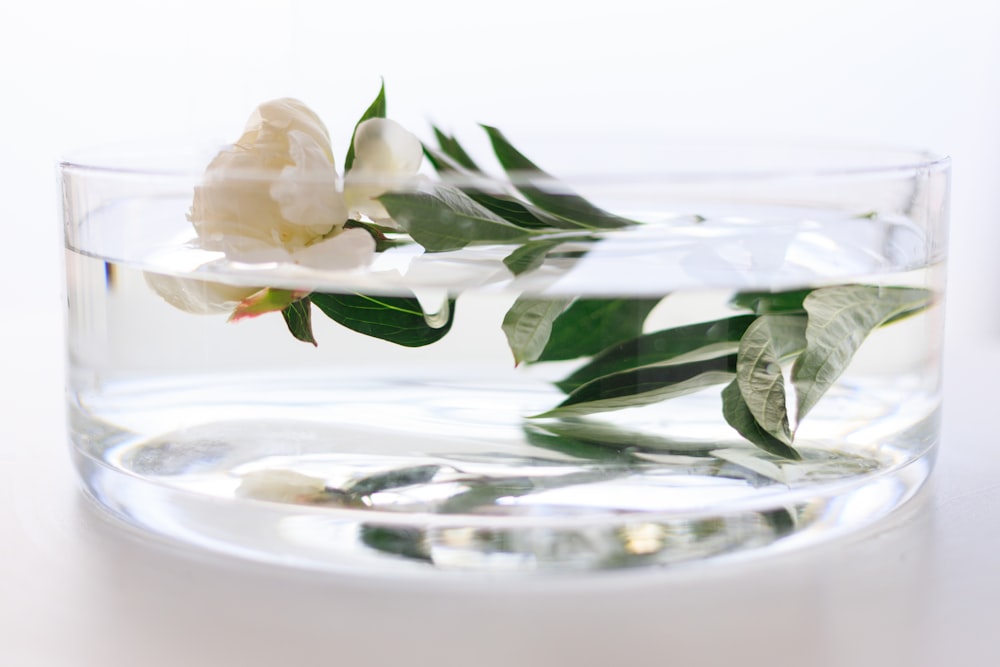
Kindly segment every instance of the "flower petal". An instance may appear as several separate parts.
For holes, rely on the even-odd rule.
[[[260,290],[256,287],[234,286],[202,279],[184,278],[147,272],[144,277],[148,285],[161,297],[171,305],[183,311],[198,314],[230,313],[241,301]]]
[[[265,145],[272,142],[283,143],[283,138],[288,132],[297,131],[309,135],[316,144],[326,147],[325,152],[330,162],[334,163],[334,157],[330,148],[330,139],[326,128],[316,113],[300,101],[292,98],[281,98],[266,102],[258,106],[248,119],[244,130],[244,134],[237,143],[241,145]]]
[[[254,471],[243,475],[239,486],[236,491],[236,496],[276,502],[297,503],[319,502],[327,498],[328,494],[323,479],[306,475],[290,470],[275,469]]]
[[[375,241],[366,230],[353,228],[344,230],[335,235],[297,251],[292,256],[295,263],[307,267],[334,271],[347,270],[368,266],[375,256]]]
[[[285,167],[270,188],[270,195],[278,204],[283,218],[289,223],[306,227],[316,236],[321,236],[347,219],[347,209],[342,196],[338,189],[339,179],[335,166],[327,157],[323,146],[317,143],[306,133],[295,130],[288,132],[288,149],[292,164]]]
[[[230,258],[244,257],[262,246],[294,251],[320,239],[346,222],[347,214],[326,130],[317,115],[297,100],[284,99],[263,103],[251,116],[244,134],[236,144],[221,151],[207,167],[202,183],[196,187],[189,217],[204,248],[223,251]]]
[[[419,139],[396,122],[388,119],[372,118],[361,123],[357,128],[354,141],[355,159],[352,169],[345,175],[344,196],[352,215],[364,215],[374,220],[383,221],[389,217],[384,208],[375,198],[389,191],[405,188],[418,173],[423,157],[423,150]]]
[[[399,174],[414,175],[420,167],[423,155],[422,145],[418,138],[395,121],[383,118],[371,118],[361,123],[357,128],[354,139],[355,157],[354,168],[361,168],[388,174]]]

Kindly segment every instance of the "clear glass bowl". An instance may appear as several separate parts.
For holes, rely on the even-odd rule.
[[[920,152],[850,147],[644,141],[597,144],[549,136],[538,158],[559,183],[522,170],[495,177],[433,175],[394,189],[397,232],[355,225],[376,249],[360,259],[306,245],[294,249],[230,244],[200,223],[193,201],[215,150],[115,152],[69,160],[61,164],[67,269],[68,404],[73,452],[87,491],[109,512],[156,535],[243,557],[314,569],[416,571],[439,569],[533,572],[662,565],[759,553],[811,543],[875,522],[910,498],[929,475],[938,435],[949,160]],[[578,194],[622,224],[539,226],[489,233],[459,217],[417,215],[408,204],[442,188],[513,198],[532,211],[531,198],[576,206]],[[227,185],[271,198],[273,174],[233,172]],[[255,315],[247,298],[256,293],[273,311]],[[471,244],[453,248],[439,238],[448,229]],[[288,317],[309,312],[308,331]]]

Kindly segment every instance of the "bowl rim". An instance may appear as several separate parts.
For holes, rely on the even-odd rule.
[[[717,154],[727,148],[743,151],[780,151],[845,157],[858,156],[856,161],[849,159],[835,165],[824,165],[821,161],[794,166],[727,166],[725,157],[720,158],[715,166],[685,168],[669,166],[655,169],[547,169],[543,160],[538,161],[545,173],[512,171],[505,173],[498,165],[485,173],[492,180],[499,178],[515,185],[547,179],[589,185],[683,184],[741,181],[753,182],[798,179],[874,178],[947,171],[951,168],[952,158],[946,153],[886,143],[757,139],[757,138],[654,137],[656,147],[704,151]],[[222,150],[231,148],[233,144],[145,144],[128,143],[81,149],[64,154],[57,164],[60,173],[78,172],[125,178],[150,177],[200,180],[212,158]],[[454,185],[473,184],[483,176],[436,174],[424,158],[424,171],[439,181]],[[273,178],[273,171],[227,171],[227,178],[253,180]],[[863,156],[878,160],[865,165]],[[555,136],[556,140],[565,140],[571,137]]]

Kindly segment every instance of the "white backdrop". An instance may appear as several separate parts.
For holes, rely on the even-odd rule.
[[[8,251],[0,264],[0,279],[8,288],[4,302],[58,325],[58,218],[54,163],[60,155],[76,149],[128,140],[175,138],[194,133],[227,141],[235,137],[250,109],[266,98],[297,95],[319,111],[335,137],[344,135],[385,76],[392,115],[412,128],[426,127],[428,120],[450,123],[486,121],[501,127],[554,126],[586,133],[624,125],[670,132],[872,141],[928,148],[954,156],[952,258],[949,330],[951,337],[1000,336],[1000,269],[992,259],[1000,246],[1000,48],[1000,3],[969,0],[926,2],[919,0],[665,0],[619,0],[598,4],[513,0],[489,4],[450,0],[311,3],[307,0],[91,0],[87,2],[7,2],[0,6],[0,183],[4,184],[0,208]],[[6,326],[0,343],[22,335]]]

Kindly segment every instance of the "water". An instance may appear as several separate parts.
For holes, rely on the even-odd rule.
[[[731,301],[736,292],[812,288],[845,283],[940,290],[943,268],[916,226],[903,219],[880,220],[792,209],[768,210],[766,217],[702,209],[697,218],[678,212],[642,229],[610,234],[607,240],[513,280],[500,261],[511,248],[482,247],[423,257],[413,245],[383,254],[369,273],[331,273],[272,265],[234,265],[178,242],[159,243],[139,261],[123,261],[134,252],[114,233],[67,251],[69,388],[72,442],[89,491],[113,512],[158,534],[241,555],[324,569],[350,568],[583,569],[671,563],[809,541],[863,525],[887,513],[915,492],[928,473],[938,428],[941,309],[938,299],[916,314],[872,332],[834,385],[796,427],[794,445],[802,460],[777,457],[745,441],[723,418],[722,383],[652,404],[618,410],[540,417],[567,399],[556,384],[587,362],[583,359],[516,364],[503,329],[505,315],[522,294],[545,304],[583,298],[655,304],[647,317],[631,316],[644,333],[740,315]],[[196,315],[173,308],[150,288],[147,272],[181,275],[196,265],[199,273],[234,284],[387,296],[417,294],[433,330],[454,321],[442,339],[424,347],[404,347],[347,329],[312,309],[316,347],[294,339],[277,312],[228,324],[225,315]]]

